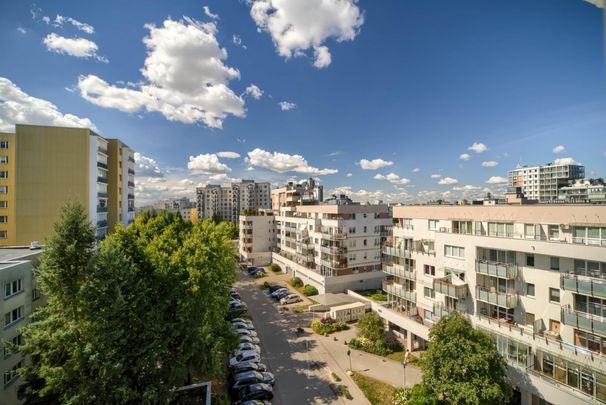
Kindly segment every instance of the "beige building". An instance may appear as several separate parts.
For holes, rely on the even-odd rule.
[[[13,248],[0,248],[0,284],[2,295],[0,302],[0,313],[4,316],[0,337],[1,342],[7,341],[17,345],[22,344],[22,338],[20,330],[27,322],[33,310],[43,303],[36,286],[36,281],[32,270],[37,264],[41,250],[30,250],[26,248],[17,249]],[[2,356],[0,356],[0,371],[3,376],[3,385],[0,391],[0,404],[10,405],[22,403],[17,398],[17,389],[20,383],[17,370],[24,365],[25,359],[21,355],[11,352],[8,346],[2,344]]]
[[[276,214],[282,206],[292,206],[300,204],[316,204],[323,201],[323,186],[319,185],[312,177],[298,184],[290,182],[285,186],[271,191],[271,208]]]
[[[209,185],[197,188],[196,192],[197,196],[196,200],[196,204],[198,219],[212,219],[216,214],[223,219],[233,222],[237,222],[241,212],[245,210],[270,209],[270,183],[257,183],[252,180],[244,180],[238,183],[233,183],[225,188],[218,185]]]
[[[241,215],[239,218],[239,253],[241,261],[249,266],[262,266],[271,263],[271,259],[272,251],[275,247],[277,243],[275,218],[271,210],[262,210],[253,215]]]
[[[76,200],[83,204],[92,223],[97,226],[97,236],[101,239],[116,222],[127,224],[134,218],[134,162],[133,151],[118,140],[108,140],[86,128],[68,128],[17,124],[15,133],[0,133],[0,246],[28,245],[33,241],[43,242],[51,232],[53,224],[58,220],[59,210],[69,200]]]
[[[508,360],[510,378],[523,404],[563,404],[606,403],[606,206],[592,205],[533,205],[395,206],[392,213],[397,221],[392,237],[385,249],[384,271],[389,275],[383,286],[390,302],[382,306],[373,305],[388,322],[390,327],[406,336],[409,349],[421,347],[428,338],[428,331],[439,318],[455,310],[467,315],[474,326],[491,334],[496,340],[498,349]]]
[[[332,200],[332,204],[281,206],[276,216],[277,242],[276,250],[272,255],[272,260],[293,277],[299,277],[306,284],[312,284],[322,293],[344,292],[348,289],[356,290],[374,288],[380,288],[384,275],[381,270],[381,248],[392,222],[386,205],[364,205],[356,204],[342,196]]]

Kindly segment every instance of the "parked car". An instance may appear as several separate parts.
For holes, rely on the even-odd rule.
[[[264,268],[260,267],[255,267],[253,268],[249,268],[248,270],[248,274],[252,276],[254,276],[258,273],[264,273],[266,272]]]
[[[254,325],[253,325],[252,321],[246,319],[238,318],[233,318],[235,319],[231,319],[230,322],[233,325],[245,325],[253,329],[254,329]]]
[[[255,400],[252,400],[248,401],[242,402],[242,405],[271,405],[271,402],[269,401]]]
[[[230,367],[232,367],[239,363],[246,362],[260,362],[260,354],[253,350],[248,351],[238,352],[230,359],[229,363]]]
[[[272,293],[279,289],[286,288],[285,286],[276,284],[274,285],[270,285],[268,289],[269,293]]]
[[[238,336],[247,336],[256,337],[258,336],[256,331],[242,328],[238,328],[234,330]]]
[[[232,316],[236,316],[244,314],[247,312],[247,308],[246,304],[239,302],[241,303],[233,303],[235,304],[230,303],[229,308],[229,314]]]
[[[290,294],[280,299],[280,304],[284,305],[289,304],[296,303],[302,301],[302,299],[296,294]]]
[[[233,383],[231,387],[232,392],[236,392],[245,387],[251,384],[262,383],[273,385],[275,381],[275,379],[272,373],[266,372],[248,371],[250,372],[241,373],[234,377]]]
[[[255,329],[254,325],[246,323],[243,323],[238,322],[230,324],[236,329],[240,329],[255,330]]]
[[[283,298],[289,295],[291,293],[287,290],[280,290],[271,298],[273,298],[277,301],[279,301]]]
[[[248,351],[253,350],[257,352],[257,353],[261,353],[261,351],[260,346],[250,343],[240,343],[238,347],[238,351]]]
[[[258,383],[249,385],[243,388],[238,392],[237,397],[241,402],[251,400],[271,400],[273,397],[273,390],[271,386],[267,384],[263,383]]]
[[[231,291],[230,293],[230,297],[234,299],[240,300],[241,298],[240,294],[236,291]]]
[[[287,293],[290,291],[286,288],[284,287],[279,289],[274,291],[274,292],[269,295],[273,298],[274,298],[278,295],[285,292]]]
[[[250,371],[254,371],[263,372],[268,370],[265,364],[254,362],[241,362],[232,367],[231,372],[232,377],[240,373]]]
[[[260,344],[260,339],[257,337],[253,337],[244,335],[239,337],[239,342],[242,343]]]

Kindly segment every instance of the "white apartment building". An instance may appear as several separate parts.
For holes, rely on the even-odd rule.
[[[240,215],[239,220],[239,253],[241,261],[249,266],[262,266],[271,263],[272,253],[277,243],[275,217],[270,210],[256,212],[255,215]]]
[[[252,180],[243,180],[242,182],[234,183],[226,187],[222,187],[218,185],[209,185],[197,188],[197,199],[196,204],[198,219],[209,219],[218,214],[222,219],[234,222],[238,221],[239,216],[243,210],[269,209],[271,201],[270,196],[270,184],[266,182],[257,183]]]
[[[271,192],[271,208],[277,213],[282,206],[290,206],[300,204],[315,204],[323,202],[323,186],[318,184],[313,178],[310,178],[298,184],[297,183],[289,182],[286,186],[276,189]]]
[[[606,203],[606,185],[602,179],[580,179],[572,182],[566,186],[559,189],[559,200],[568,202],[579,203],[599,203],[603,204]]]
[[[20,330],[29,320],[31,314],[44,300],[40,295],[36,287],[36,281],[32,270],[37,264],[41,250],[30,250],[26,248],[1,248],[0,253],[0,285],[2,296],[0,303],[0,312],[3,316],[2,327],[0,331],[0,340],[10,342],[17,345],[21,344],[23,340]],[[17,373],[18,369],[24,366],[26,359],[21,355],[10,351],[9,347],[0,343],[3,347],[0,359],[0,371],[3,376],[3,384],[0,390],[0,404],[10,405],[22,403],[17,397],[17,389],[20,383],[20,378]]]
[[[519,166],[515,169],[509,172],[508,181],[509,187],[520,188],[526,198],[530,200],[549,201],[557,200],[560,188],[568,185],[569,180],[572,180],[584,178],[585,172],[584,166],[576,164],[562,164],[558,165],[550,163],[545,165],[532,165]]]
[[[321,294],[373,288],[380,288],[384,275],[381,270],[381,248],[392,222],[386,205],[366,205],[354,204],[342,197],[331,204],[282,206],[276,215],[277,245],[271,260],[294,277],[299,277],[306,284],[313,284]]]
[[[393,215],[397,222],[393,229],[393,237],[384,249],[385,257],[384,270],[388,275],[383,287],[389,298],[387,305],[372,305],[388,323],[390,328],[406,336],[409,349],[423,347],[431,327],[439,318],[456,310],[466,315],[474,327],[484,330],[495,338],[499,351],[507,358],[509,377],[523,404],[565,404],[606,403],[606,205],[531,204],[527,205],[400,206],[393,209]]]

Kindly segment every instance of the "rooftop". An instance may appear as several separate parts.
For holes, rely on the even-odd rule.
[[[42,249],[32,250],[29,249],[29,246],[22,247],[0,247],[0,270],[10,267],[27,260],[30,260],[37,256],[43,251]]]

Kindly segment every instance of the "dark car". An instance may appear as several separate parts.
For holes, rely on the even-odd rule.
[[[243,405],[271,405],[271,402],[267,401],[253,400],[249,401],[246,401],[241,404]]]
[[[278,290],[283,288],[287,288],[286,286],[275,284],[277,285],[270,285],[268,289],[269,293],[272,293]]]
[[[271,386],[267,384],[263,383],[255,383],[247,386],[243,388],[238,392],[237,396],[240,401],[259,400],[271,400],[273,397],[273,390]]]
[[[289,295],[291,293],[287,290],[281,290],[276,293],[272,294],[272,298],[276,300],[277,301],[279,301]]]
[[[240,300],[241,298],[240,294],[236,291],[231,291],[230,293],[230,297],[234,299]]]
[[[265,273],[265,269],[261,267],[252,267],[247,270],[247,271],[249,275],[254,275],[259,272]]]
[[[262,363],[250,362],[243,362],[239,363],[232,367],[232,371],[231,375],[234,376],[238,374],[250,371],[254,371],[261,372],[267,371],[267,367]]]
[[[241,303],[230,303],[229,306],[229,311],[228,311],[230,316],[239,316],[244,314],[247,312],[247,308],[246,304],[239,302]]]
[[[238,374],[233,377],[233,383],[231,388],[234,393],[247,386],[252,384],[263,383],[271,385],[276,381],[272,373],[266,372],[249,371]]]

